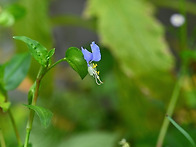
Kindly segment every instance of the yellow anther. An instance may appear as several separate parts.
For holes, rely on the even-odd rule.
[[[96,72],[98,76],[100,72],[98,71],[96,71]]]
[[[93,68],[96,68],[97,66],[98,65],[93,63]]]

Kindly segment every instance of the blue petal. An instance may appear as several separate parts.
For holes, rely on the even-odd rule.
[[[91,45],[91,49],[92,51],[93,57],[92,61],[100,61],[101,59],[101,55],[99,46],[96,44],[95,44],[94,40]]]
[[[93,58],[93,54],[87,50],[82,47],[81,47],[83,55],[84,55],[84,58],[88,64],[89,64],[89,63]]]

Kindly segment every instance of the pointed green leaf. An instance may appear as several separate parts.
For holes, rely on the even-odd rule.
[[[48,56],[47,56],[49,60],[52,56],[53,56],[55,52],[55,48],[53,49],[52,49],[48,52]]]
[[[86,60],[85,60],[81,51],[82,50],[77,49],[79,48],[74,47],[70,47],[66,52],[65,56],[67,61],[72,68],[79,74],[82,79],[86,76],[88,72]]]
[[[29,38],[25,36],[14,36],[13,38],[17,40],[20,40],[26,43],[32,56],[42,65],[45,66],[47,66],[48,60],[47,61],[48,52],[46,48],[38,42]]]
[[[25,53],[21,54],[18,54],[13,57],[5,66],[4,77],[4,88],[7,90],[12,90],[16,88],[22,81],[26,76],[29,68],[30,66],[30,58],[31,60],[29,53]]]
[[[48,62],[48,66],[50,66],[51,62],[51,58],[54,54],[55,53],[55,49],[56,48],[52,49],[48,52],[47,58]]]
[[[53,115],[52,112],[47,109],[43,108],[44,107],[29,105],[24,105],[26,106],[30,109],[31,109],[36,112],[36,113],[38,116],[41,122],[41,123],[45,128],[48,127],[51,121]]]
[[[168,115],[166,116],[173,125],[185,136],[192,145],[194,147],[196,147],[196,145],[194,141],[190,135],[180,126],[169,116]]]

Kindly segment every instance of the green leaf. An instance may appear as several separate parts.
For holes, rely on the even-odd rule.
[[[190,135],[180,126],[169,116],[168,115],[166,116],[173,125],[185,136],[192,145],[194,147],[196,147],[196,145],[194,141]]]
[[[29,105],[24,105],[26,106],[30,109],[31,109],[36,112],[37,116],[38,115],[42,125],[46,128],[47,127],[48,127],[51,121],[53,115],[52,112],[47,109],[43,108],[44,107]]]
[[[4,81],[4,88],[7,90],[12,90],[16,88],[22,81],[26,76],[29,68],[30,66],[30,59],[31,59],[29,54],[28,53],[24,53],[22,54],[18,54],[13,57],[5,66]]]
[[[48,60],[47,61],[48,52],[46,48],[38,42],[29,38],[25,36],[14,36],[13,38],[17,40],[20,40],[26,43],[32,56],[42,65],[45,66],[47,66]]]
[[[52,49],[49,51],[47,56],[49,60],[52,56],[53,56],[55,52],[55,49],[56,48]]]
[[[68,48],[65,54],[66,60],[73,69],[79,74],[82,79],[86,76],[88,72],[87,69],[88,71],[87,67],[87,63],[83,56],[82,51],[75,47],[71,47],[69,48]]]
[[[54,54],[55,53],[55,49],[56,48],[52,49],[48,52],[47,58],[48,62],[48,66],[50,66],[51,62],[51,58]]]
[[[116,146],[116,141],[118,137],[118,135],[114,133],[104,132],[85,132],[87,133],[83,133],[75,135],[71,137],[67,140],[60,144],[59,147],[112,147]]]

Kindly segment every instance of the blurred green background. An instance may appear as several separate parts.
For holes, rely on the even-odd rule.
[[[55,56],[53,61],[63,58],[66,49],[72,46],[90,48],[89,44],[94,41],[101,47],[102,59],[98,64],[101,79],[105,82],[100,86],[96,85],[94,79],[88,75],[82,81],[79,76],[66,62],[59,65],[44,77],[41,87],[38,105],[43,106],[51,110],[54,114],[50,127],[46,129],[41,126],[38,118],[36,115],[30,140],[34,147],[115,147],[119,146],[118,142],[125,137],[132,147],[150,147],[155,146],[171,95],[179,73],[179,69],[182,65],[184,57],[189,61],[186,67],[187,73],[183,82],[180,96],[174,114],[175,121],[188,131],[193,138],[196,138],[196,79],[195,75],[196,67],[195,45],[196,5],[195,1],[182,0],[71,0],[0,0],[0,64],[9,60],[15,53],[26,52],[27,48],[25,44],[13,40],[11,36],[26,36],[38,41],[49,49],[56,48]],[[28,90],[35,79],[39,66],[33,59],[29,71],[28,76],[16,90],[9,92],[9,97],[12,103],[12,110],[22,137],[24,138],[28,113],[28,109],[23,106],[27,101],[27,96]],[[182,147],[189,146],[189,141],[172,126],[170,126],[164,142],[164,147]],[[6,113],[0,112],[0,127],[4,133],[5,140],[8,147],[15,147],[17,143],[16,141],[11,123]],[[171,14],[182,12],[187,14],[186,25],[175,29],[169,22]],[[190,54],[186,55],[185,51],[190,51]]]

